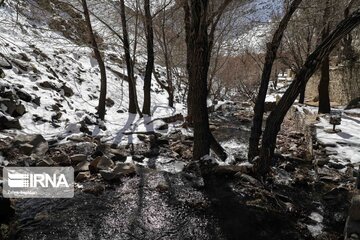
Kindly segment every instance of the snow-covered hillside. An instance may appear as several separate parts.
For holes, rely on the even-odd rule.
[[[4,5],[0,10],[0,48],[2,53],[13,62],[13,69],[5,71],[6,76],[0,80],[0,85],[3,91],[1,101],[1,113],[11,120],[6,100],[7,95],[23,95],[16,103],[25,107],[25,113],[21,116],[17,116],[22,129],[20,131],[26,133],[39,133],[48,138],[58,137],[63,138],[69,134],[80,133],[81,121],[86,119],[87,123],[96,122],[95,115],[98,101],[100,78],[99,70],[90,48],[84,47],[71,42],[60,33],[48,31],[47,22],[32,22],[27,18],[17,15],[13,8]],[[92,135],[103,136],[104,140],[111,141],[117,143],[131,140],[122,138],[123,131],[141,131],[156,126],[143,124],[145,120],[150,122],[150,118],[141,119],[127,113],[128,101],[128,83],[118,73],[126,74],[125,66],[117,64],[120,53],[108,50],[106,56],[108,88],[107,97],[107,111],[103,131],[95,125],[87,124]],[[152,96],[153,118],[171,115],[177,111],[181,112],[184,106],[177,104],[175,110],[167,107],[167,95],[154,80],[152,86]],[[138,100],[141,108],[143,100],[143,79],[138,75],[137,80],[137,88]],[[161,66],[156,66],[161,76],[163,76]]]

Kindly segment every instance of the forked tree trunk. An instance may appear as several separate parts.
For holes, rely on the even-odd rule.
[[[260,158],[255,162],[254,169],[257,174],[263,176],[270,170],[270,162],[273,156],[276,145],[276,138],[286,114],[296,99],[299,94],[301,89],[306,85],[309,79],[320,66],[324,58],[326,58],[340,41],[356,27],[360,24],[360,9],[357,9],[354,13],[339,23],[333,32],[325,39],[324,39],[311,55],[309,55],[300,71],[296,75],[294,80],[284,94],[275,108],[270,114],[267,120],[265,129],[263,134],[262,143],[260,154]]]
[[[91,44],[94,54],[99,66],[101,78],[100,90],[100,94],[98,108],[97,112],[100,119],[104,121],[106,109],[106,103],[107,83],[106,70],[104,62],[99,49],[91,23],[89,12],[86,0],[82,0],[82,5],[83,7],[86,24],[89,32],[89,36],[91,41]]]
[[[262,74],[261,79],[261,83],[258,94],[255,104],[254,109],[254,114],[249,143],[248,159],[251,161],[256,156],[259,154],[259,143],[262,132],[262,124],[265,106],[265,101],[267,92],[272,70],[273,64],[276,58],[277,52],[281,42],[283,35],[292,16],[298,7],[302,0],[293,0],[289,8],[282,19],[277,29],[274,34],[271,42],[267,46],[267,50]]]
[[[209,0],[192,0],[188,1],[184,1],[185,21],[185,26],[187,50],[187,67],[189,78],[188,107],[188,121],[193,125],[194,133],[193,160],[198,160],[210,153],[210,146],[218,156],[224,161],[227,156],[224,150],[211,133],[209,127],[209,123],[207,103],[208,92],[207,83],[208,72],[210,63],[211,49],[212,49],[215,29],[222,13],[231,0],[224,0],[217,10],[215,15],[208,19],[209,4]],[[208,27],[211,26],[209,34]]]
[[[143,114],[145,114],[150,115],[151,101],[151,82],[152,74],[154,67],[154,45],[153,26],[151,13],[150,8],[150,0],[144,0],[145,20],[146,37],[147,43],[147,61],[145,74],[144,81],[144,96],[143,111],[142,109]]]
[[[136,86],[134,76],[134,70],[133,61],[131,60],[130,47],[129,38],[127,28],[127,23],[125,11],[125,5],[124,0],[120,0],[120,12],[122,25],[123,37],[123,44],[125,55],[125,59],[127,67],[129,91],[129,112],[134,114],[138,113],[142,118],[142,114],[139,108],[137,99]]]

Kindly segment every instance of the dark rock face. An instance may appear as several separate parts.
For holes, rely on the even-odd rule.
[[[348,105],[347,105],[345,109],[347,110],[350,109],[360,108],[360,97],[356,98],[350,101]]]

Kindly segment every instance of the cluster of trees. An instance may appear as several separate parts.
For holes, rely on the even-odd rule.
[[[239,25],[238,11],[246,4],[255,0],[234,1],[230,0],[161,0],[155,4],[149,0],[135,0],[125,4],[125,0],[113,1],[72,0],[65,3],[58,0],[51,0],[49,2],[66,4],[82,14],[89,38],[87,41],[98,63],[101,75],[100,80],[100,96],[97,110],[99,118],[104,120],[107,82],[104,45],[100,42],[92,24],[96,18],[122,49],[126,65],[129,96],[129,113],[151,115],[151,82],[154,78],[169,95],[169,106],[174,107],[175,89],[184,88],[188,111],[187,120],[194,130],[193,159],[200,159],[210,153],[210,148],[222,159],[226,159],[226,153],[215,139],[210,130],[207,102],[209,97],[222,95],[233,86],[242,94],[255,103],[248,156],[250,161],[255,160],[255,171],[261,175],[267,174],[276,145],[276,138],[286,113],[300,94],[300,102],[304,102],[305,87],[311,76],[320,68],[321,80],[319,86],[319,112],[326,113],[330,112],[329,87],[329,68],[332,54],[335,48],[341,58],[356,61],[351,32],[360,22],[359,0],[320,0],[315,2],[308,0],[284,0],[282,9],[272,22],[275,27],[271,40],[267,43],[265,53],[257,54],[245,51],[235,56],[229,46],[230,39],[236,38],[234,27]],[[280,64],[291,68],[295,73],[295,78],[266,121],[265,129],[263,132],[264,104],[270,81]],[[141,110],[138,102],[135,77],[137,51],[146,51],[147,61],[143,72],[144,86],[144,100]],[[160,81],[154,69],[155,61],[166,67],[166,82]],[[107,8],[111,8],[111,13],[100,16],[95,8]],[[235,70],[245,68],[240,73]]]

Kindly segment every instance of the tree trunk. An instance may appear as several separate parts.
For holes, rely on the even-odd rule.
[[[303,87],[302,88],[300,92],[299,102],[300,104],[304,104],[305,100],[306,85]]]
[[[299,94],[301,89],[305,86],[312,75],[320,66],[324,58],[328,56],[338,43],[357,26],[360,24],[360,9],[357,9],[352,15],[340,22],[332,33],[323,41],[320,44],[311,55],[309,55],[304,64],[289,87],[284,94],[275,108],[270,114],[267,120],[265,129],[263,134],[262,143],[260,154],[260,158],[255,162],[254,169],[258,175],[264,176],[270,169],[270,162],[273,156],[276,145],[276,138],[286,114],[296,99]]]
[[[101,76],[100,93],[98,108],[97,113],[100,119],[104,121],[106,109],[106,103],[107,83],[106,70],[104,62],[98,47],[98,45],[96,41],[95,35],[92,28],[90,17],[86,0],[82,0],[82,2],[84,13],[86,24],[88,29],[91,42],[91,45],[93,49],[94,54],[99,66]]]
[[[320,81],[318,87],[319,101],[319,105],[318,112],[321,113],[330,113],[331,108],[330,103],[329,91],[330,73],[329,74],[330,68],[330,60],[329,56],[326,56],[323,61],[321,67],[321,76]],[[327,37],[328,37],[330,30],[330,25],[329,21],[330,17],[330,2],[331,1],[327,0],[324,12],[323,19],[323,24],[324,26],[321,33],[322,35],[322,40],[323,40]]]
[[[129,86],[129,112],[135,114],[138,112],[142,118],[142,114],[139,108],[137,99],[136,86],[134,76],[134,70],[133,61],[131,60],[130,47],[129,39],[128,34],[127,27],[127,23],[125,11],[125,7],[124,0],[120,0],[120,12],[122,25],[123,37],[123,42],[125,55],[125,59],[127,67],[127,71],[129,80],[128,84]]]
[[[318,112],[321,113],[330,113],[331,109],[330,104],[329,90],[330,74],[330,59],[327,55],[321,65],[321,75],[320,82],[318,86],[319,100],[319,105]]]
[[[150,115],[151,101],[151,82],[152,74],[154,67],[154,45],[153,26],[151,13],[150,8],[150,0],[144,0],[145,20],[146,37],[147,43],[147,62],[144,80],[144,93],[143,114],[145,114]]]
[[[267,46],[267,51],[261,79],[261,83],[258,95],[255,103],[254,110],[254,114],[249,143],[248,159],[251,161],[256,156],[259,154],[259,143],[262,132],[262,124],[265,106],[265,101],[269,83],[272,70],[273,64],[276,58],[277,52],[281,42],[283,35],[292,16],[295,11],[298,7],[302,0],[294,0],[286,13],[282,19],[277,29],[274,34],[271,42]]]
[[[210,134],[208,114],[207,103],[207,80],[209,65],[209,55],[210,53],[208,41],[207,22],[207,16],[208,0],[191,0],[191,27],[188,45],[188,52],[191,54],[188,56],[189,62],[189,89],[192,89],[192,93],[188,92],[190,96],[189,101],[191,108],[192,124],[193,122],[194,132],[193,160],[199,160],[204,156],[209,154],[210,146]],[[195,92],[197,94],[191,94]]]

